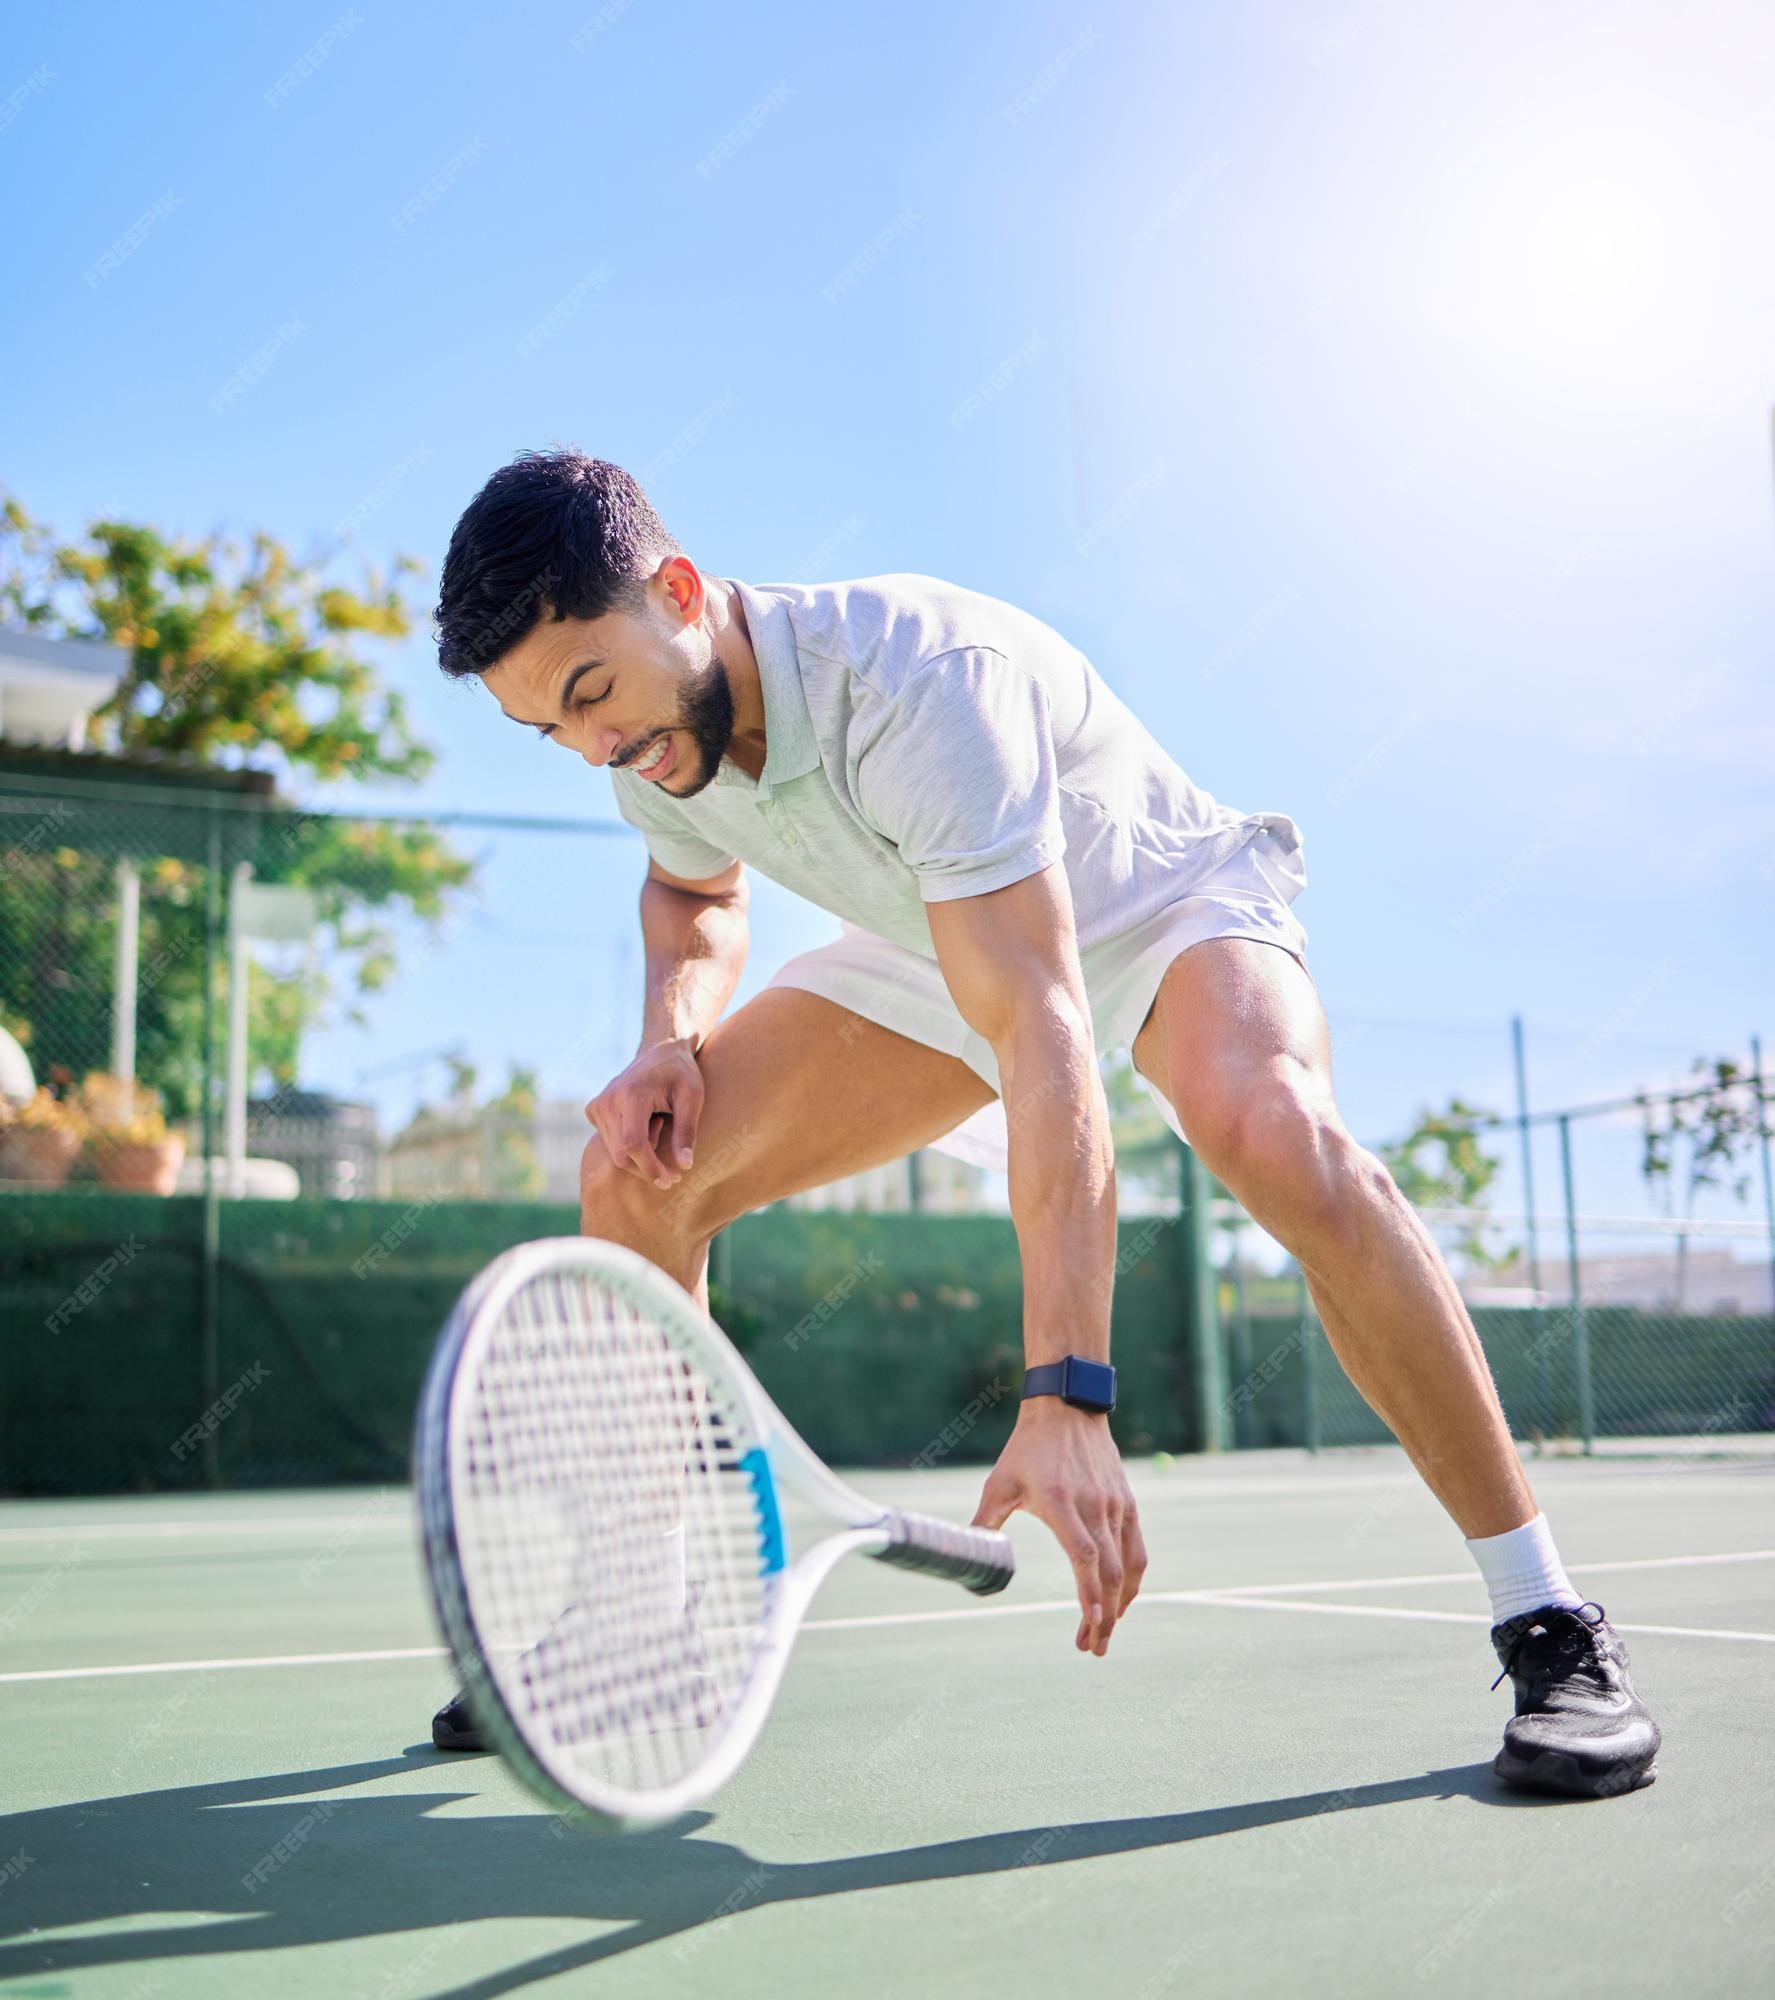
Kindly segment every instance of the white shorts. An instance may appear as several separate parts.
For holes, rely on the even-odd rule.
[[[1171,962],[1184,950],[1213,938],[1248,937],[1281,947],[1306,966],[1306,934],[1290,907],[1307,883],[1301,850],[1286,848],[1265,832],[1186,895],[1139,926],[1083,952],[1081,960],[1098,1053],[1132,1047]],[[1008,1140],[994,1050],[960,1017],[936,960],[844,921],[839,938],[790,959],[767,984],[814,992],[906,1037],[960,1058],[995,1091],[995,1099],[933,1144],[934,1149],[999,1173],[1006,1170]],[[1172,1131],[1184,1136],[1171,1105],[1144,1076],[1140,1080]]]

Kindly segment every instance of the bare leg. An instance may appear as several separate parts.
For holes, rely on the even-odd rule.
[[[1136,1065],[1167,1095],[1198,1154],[1268,1232],[1300,1261],[1333,1347],[1354,1385],[1399,1438],[1418,1470],[1467,1538],[1498,1535],[1532,1520],[1537,1509],[1507,1428],[1478,1338],[1441,1254],[1379,1160],[1356,1144],[1344,1126],[1333,1096],[1329,1036],[1318,997],[1303,967],[1288,952],[1257,940],[1224,939],[1197,945],[1174,960],[1133,1049]]]
[[[582,1168],[582,1229],[640,1251],[707,1304],[707,1254],[713,1234],[733,1220],[773,1200],[902,1157],[946,1133],[992,1098],[991,1089],[961,1060],[899,1035],[819,995],[771,987],[716,1025],[698,1055],[706,1089],[694,1167],[666,1191],[615,1167],[594,1132]]]

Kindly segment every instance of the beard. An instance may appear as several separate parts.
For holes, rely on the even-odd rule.
[[[683,694],[675,727],[689,736],[697,750],[697,766],[688,783],[660,787],[671,797],[691,798],[712,783],[731,741],[734,728],[734,704],[727,670],[718,658],[712,658],[707,669]]]

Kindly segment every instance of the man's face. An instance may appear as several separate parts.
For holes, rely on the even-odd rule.
[[[712,781],[733,735],[734,709],[730,682],[703,621],[707,588],[689,560],[675,556],[647,581],[643,603],[589,620],[543,620],[482,676],[507,718],[531,726],[596,766],[626,768],[675,797],[691,797]]]

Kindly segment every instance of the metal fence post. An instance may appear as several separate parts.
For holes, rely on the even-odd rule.
[[[1753,1068],[1753,1086],[1756,1092],[1757,1118],[1766,1222],[1769,1242],[1771,1292],[1770,1309],[1775,1315],[1775,1172],[1772,1173],[1770,1135],[1764,1095],[1764,1079],[1760,1038],[1754,1034],[1750,1038]]]
[[[1228,1225],[1235,1310],[1232,1347],[1234,1375],[1242,1391],[1251,1378],[1250,1315],[1241,1250],[1241,1226],[1236,1216]],[[1248,1448],[1252,1439],[1252,1428],[1247,1404],[1243,1423],[1238,1408],[1231,1413],[1229,1444],[1235,1449]]]
[[[1207,1452],[1226,1449],[1229,1441],[1225,1362],[1218,1319],[1218,1302],[1212,1261],[1207,1172],[1193,1150],[1179,1141],[1182,1150],[1181,1195],[1183,1206],[1181,1241],[1183,1265],[1183,1339],[1198,1412],[1197,1448]]]
[[[1321,1441],[1316,1320],[1305,1272],[1301,1268],[1297,1336],[1301,1355],[1302,1405],[1302,1437],[1304,1447],[1309,1454],[1317,1454]]]
[[[1570,1115],[1562,1113],[1558,1116],[1571,1292],[1571,1320],[1580,1434],[1585,1454],[1593,1452],[1595,1424],[1591,1360],[1587,1321],[1581,1295],[1581,1281],[1571,1147]]]
[[[220,812],[213,804],[207,813],[207,851],[203,939],[203,1040],[201,1130],[204,1162],[200,1310],[200,1364],[202,1409],[207,1412],[220,1396],[219,1253],[219,1189],[217,1184],[214,1104],[217,943],[220,932],[222,846]],[[202,1447],[205,1482],[213,1488],[222,1484],[217,1426],[207,1430]]]
[[[1551,1362],[1540,1301],[1541,1283],[1535,1210],[1531,1132],[1530,1128],[1523,1021],[1520,1014],[1511,1017],[1524,1193],[1526,1266],[1534,1302],[1532,1308],[1533,1350],[1537,1358],[1537,1383],[1543,1440],[1552,1435]]]

